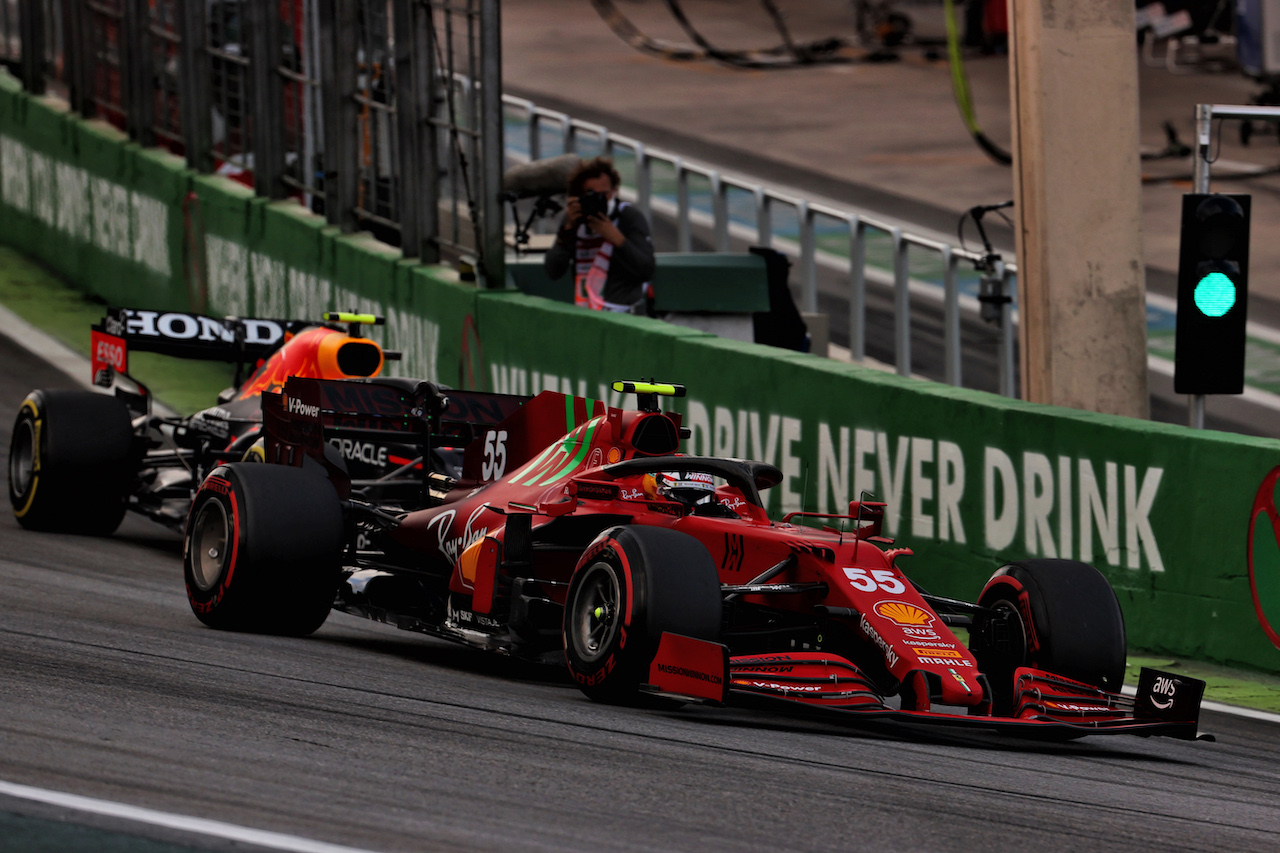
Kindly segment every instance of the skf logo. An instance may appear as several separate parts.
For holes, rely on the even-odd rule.
[[[287,409],[290,413],[302,415],[303,417],[312,418],[318,417],[320,409],[318,405],[307,405],[295,397],[289,397],[287,404]]]
[[[1152,691],[1151,701],[1153,706],[1161,710],[1167,710],[1173,705],[1176,698],[1176,691],[1177,683],[1175,679],[1165,676],[1157,676]],[[1157,696],[1165,698],[1157,700]]]

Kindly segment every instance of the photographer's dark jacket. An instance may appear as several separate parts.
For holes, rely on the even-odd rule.
[[[555,242],[544,258],[544,268],[549,278],[556,281],[568,271],[575,275],[582,274],[592,265],[607,265],[607,274],[602,294],[605,301],[618,306],[629,306],[642,301],[644,285],[654,276],[655,259],[648,223],[637,207],[626,203],[615,203],[609,217],[625,238],[625,242],[602,257],[601,250],[606,244],[603,237],[580,225],[575,232],[559,231]]]

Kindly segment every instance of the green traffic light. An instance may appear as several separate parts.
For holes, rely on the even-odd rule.
[[[1207,274],[1198,281],[1194,290],[1194,303],[1203,314],[1210,317],[1221,317],[1231,310],[1236,301],[1236,287],[1230,277],[1223,273],[1215,271]]]

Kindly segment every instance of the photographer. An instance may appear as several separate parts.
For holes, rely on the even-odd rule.
[[[575,303],[597,310],[631,312],[644,301],[645,286],[655,271],[655,259],[648,223],[637,208],[616,198],[620,177],[609,158],[597,157],[582,163],[569,179],[566,212],[555,242],[545,256],[544,268],[549,278],[556,281],[573,266]]]

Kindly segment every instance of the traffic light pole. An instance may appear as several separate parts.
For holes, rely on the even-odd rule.
[[[1196,141],[1193,176],[1193,192],[1203,194],[1210,193],[1210,156],[1212,140],[1212,120],[1217,119],[1247,119],[1271,121],[1280,124],[1280,107],[1252,106],[1235,106],[1208,104],[1198,104],[1195,111]],[[1203,429],[1205,417],[1205,394],[1189,395],[1189,425],[1196,429]]]
[[[1193,183],[1193,193],[1208,193],[1210,184],[1209,173],[1209,148],[1211,137],[1211,123],[1213,115],[1213,105],[1199,103],[1196,107],[1196,132],[1197,146],[1194,160]],[[1189,396],[1189,426],[1194,429],[1204,429],[1205,417],[1205,394],[1195,394]]]

